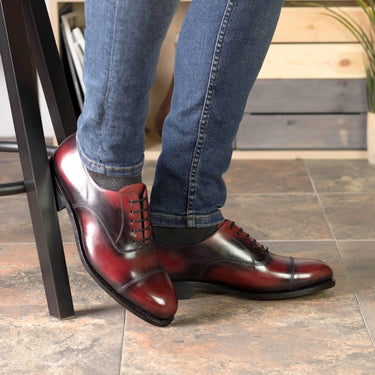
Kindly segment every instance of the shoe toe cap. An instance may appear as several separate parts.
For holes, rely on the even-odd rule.
[[[127,299],[144,311],[151,314],[160,319],[168,319],[174,316],[177,310],[177,299],[175,291],[169,277],[165,271],[161,271],[150,275],[134,283],[124,291]]]
[[[295,288],[298,288],[310,286],[322,283],[333,279],[333,272],[331,268],[325,263],[319,260],[301,259],[298,258],[293,260],[294,262],[294,274],[293,279]]]

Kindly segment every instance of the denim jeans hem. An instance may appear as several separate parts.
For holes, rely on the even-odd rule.
[[[94,172],[105,175],[115,177],[132,177],[141,175],[142,173],[144,162],[143,160],[136,165],[127,167],[121,167],[107,166],[103,164],[92,161],[84,152],[81,147],[77,136],[77,149],[82,161],[86,168]]]
[[[153,226],[169,227],[180,228],[190,227],[191,228],[201,228],[215,225],[219,224],[224,221],[224,217],[223,217],[221,212],[218,211],[212,214],[208,215],[185,216],[169,215],[158,213],[151,213],[151,221]]]

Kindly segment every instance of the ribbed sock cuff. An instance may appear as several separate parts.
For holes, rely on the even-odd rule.
[[[128,177],[114,177],[101,174],[88,170],[90,176],[95,182],[97,184],[101,187],[107,190],[118,191],[124,187],[130,185],[142,182],[142,176],[140,175]]]

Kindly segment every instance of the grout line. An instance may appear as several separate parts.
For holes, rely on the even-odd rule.
[[[36,243],[34,242],[0,242],[0,245],[6,245],[4,246],[11,245],[36,245]]]
[[[339,239],[338,238],[337,243],[342,242],[374,242],[375,240],[375,239]]]
[[[302,196],[313,196],[316,194],[313,192],[300,192],[292,193],[288,192],[282,193],[284,192],[280,193],[231,193],[226,195],[229,196],[273,196],[285,196],[293,195]]]
[[[356,299],[357,304],[359,307],[360,313],[362,317],[363,322],[368,333],[370,340],[371,341],[373,346],[375,347],[375,342],[372,336],[370,329],[368,325],[362,309],[360,299],[353,287],[355,297]]]
[[[259,242],[333,242],[337,243],[340,242],[375,242],[375,239],[342,239],[337,240],[331,239],[318,239],[313,239],[270,239],[259,239]]]
[[[232,156],[232,160],[243,160],[247,161],[258,160],[297,160],[301,159],[318,160],[367,160],[367,151],[357,150],[315,150],[234,150]],[[146,149],[145,154],[145,161],[156,161],[160,155],[161,151],[160,146],[157,146],[152,149]]]
[[[307,165],[305,159],[304,161],[305,168],[313,188],[315,192],[324,217],[331,233],[331,235],[335,243],[341,262],[344,267],[346,275],[357,303],[358,308],[361,315],[364,326],[367,331],[368,335],[373,347],[375,347],[375,343],[363,312],[362,307],[360,303],[360,299],[355,288],[354,287],[348,268],[345,263],[343,255],[340,249],[339,244],[334,232],[331,224],[326,213],[326,211],[320,197],[315,185],[313,178]]]
[[[280,242],[333,242],[333,239],[279,239],[259,239],[259,241],[257,240],[259,242],[273,242],[273,243]]]
[[[294,196],[292,195],[299,196],[312,196],[317,194],[317,192],[275,192],[273,193],[230,193],[226,195],[229,196],[239,196],[237,195],[246,196]],[[330,195],[339,195],[337,196],[344,195],[375,195],[375,192],[320,192],[321,195],[329,196]]]
[[[364,192],[325,192],[323,191],[319,193],[323,195],[375,195],[375,193],[374,191]]]
[[[317,189],[309,169],[307,165],[305,159],[304,161],[304,165],[311,184],[314,192],[317,198],[318,202],[320,206],[324,217],[329,229],[331,235],[333,240],[337,243],[337,240],[335,235],[331,224],[329,220]]]
[[[123,356],[125,345],[126,327],[127,318],[126,320],[127,312],[127,311],[128,310],[124,309],[124,322],[123,326],[122,343],[120,359],[120,362],[119,375],[123,374],[122,373],[123,360]]]
[[[0,242],[0,246],[3,245],[7,246],[8,245],[32,245],[36,246],[36,242]],[[64,240],[63,244],[66,245],[76,245],[76,242],[65,242]]]

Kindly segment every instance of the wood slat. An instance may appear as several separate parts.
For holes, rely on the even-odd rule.
[[[241,124],[236,141],[235,148],[240,150],[295,149],[366,149],[366,114],[350,115],[308,115],[245,115]]]
[[[306,79],[329,78],[344,79],[365,77],[364,60],[364,54],[360,45],[354,43],[330,44],[275,44],[271,45],[263,66],[259,74],[259,78],[268,79],[302,78]]]
[[[251,113],[344,113],[367,112],[366,89],[366,83],[365,79],[278,79],[259,79],[255,83],[248,100],[245,111]]]
[[[280,17],[278,25],[273,39],[273,43],[303,43],[312,42],[314,43],[321,42],[325,43],[330,42],[356,42],[356,38],[337,21],[326,15],[327,11],[322,8],[313,7],[283,8]],[[360,7],[343,7],[339,9],[344,11],[351,17],[361,24],[365,29],[369,24],[368,19]]]

